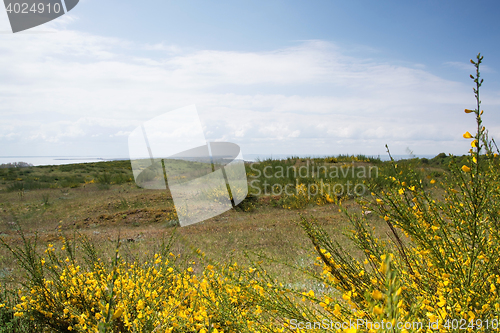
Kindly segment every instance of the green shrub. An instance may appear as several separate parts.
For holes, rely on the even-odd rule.
[[[23,190],[32,190],[45,188],[49,187],[45,184],[44,184],[30,180],[29,180],[24,182],[25,181],[14,182],[8,185],[7,186],[7,191],[11,192],[16,191]]]
[[[102,172],[102,173],[97,174],[96,173],[95,178],[98,184],[104,184],[108,185],[111,184],[112,180],[112,176],[110,173],[106,172]]]

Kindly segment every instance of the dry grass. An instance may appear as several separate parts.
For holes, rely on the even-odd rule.
[[[122,251],[127,260],[142,260],[159,248],[162,240],[176,233],[176,241],[172,250],[183,255],[188,259],[192,257],[192,249],[199,248],[212,260],[225,262],[229,260],[249,264],[248,252],[253,260],[259,260],[259,255],[276,260],[266,261],[266,270],[283,282],[309,288],[305,276],[289,266],[277,263],[284,263],[308,270],[317,268],[313,265],[316,256],[314,250],[298,222],[300,214],[316,218],[325,230],[349,252],[356,255],[354,247],[344,234],[350,225],[336,205],[312,206],[302,210],[290,210],[274,207],[276,200],[268,196],[260,197],[256,209],[250,212],[231,210],[203,222],[186,227],[174,227],[176,216],[172,199],[168,191],[147,190],[137,187],[132,181],[117,185],[87,183],[73,188],[48,188],[25,191],[0,191],[0,237],[9,244],[20,244],[17,221],[29,238],[37,234],[43,249],[48,243],[59,244],[59,227],[66,236],[82,235],[94,242],[103,254],[112,252],[119,237],[123,242]],[[85,174],[82,166],[76,164],[72,169],[68,166],[59,171],[47,167],[33,168],[31,172],[38,177],[43,173],[65,173],[68,177],[80,174],[87,179],[91,173]],[[5,249],[0,249],[0,277],[12,276],[15,265]],[[368,217],[382,239],[386,237],[385,223],[372,213]],[[361,213],[359,205],[352,198],[343,204],[354,212]],[[100,167],[102,172],[106,172],[106,168]]]
[[[315,217],[335,237],[345,244],[347,252],[352,250],[342,234],[348,224],[346,218],[340,213],[335,205],[318,206],[299,211],[293,211],[272,207],[266,197],[261,198],[257,209],[251,212],[232,210],[203,222],[182,228],[172,226],[175,212],[171,198],[168,192],[141,189],[130,183],[119,185],[112,185],[108,190],[101,190],[97,184],[88,184],[83,187],[64,189],[43,189],[26,192],[22,198],[15,192],[0,192],[0,235],[9,244],[20,244],[20,238],[17,232],[16,220],[29,238],[37,233],[43,249],[48,243],[59,244],[59,227],[69,237],[73,237],[74,232],[87,237],[97,244],[99,249],[104,253],[111,252],[117,239],[122,239],[124,244],[122,252],[129,260],[139,260],[153,253],[160,245],[162,240],[170,237],[175,231],[176,239],[173,250],[190,257],[193,249],[198,248],[206,254],[208,258],[218,261],[234,260],[240,263],[249,263],[246,253],[257,254],[305,269],[314,269],[313,262],[316,257],[310,243],[297,222],[300,214]],[[305,283],[304,276],[288,266],[270,262],[265,268],[285,283],[294,284]],[[14,263],[3,248],[0,253],[0,272],[8,276],[13,272]],[[43,202],[43,196],[48,197],[48,204]],[[355,207],[355,202],[351,201],[346,204]],[[258,256],[253,255],[253,259],[258,260]]]

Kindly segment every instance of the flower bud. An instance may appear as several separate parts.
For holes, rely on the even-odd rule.
[[[463,137],[467,139],[473,138],[473,136],[467,131],[464,135],[463,133]]]

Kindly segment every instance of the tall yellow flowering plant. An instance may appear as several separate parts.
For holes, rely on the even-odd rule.
[[[344,252],[314,221],[302,218],[302,225],[318,251],[323,267],[323,281],[342,293],[344,301],[326,306],[340,319],[359,319],[366,322],[391,322],[391,332],[404,332],[425,331],[429,329],[445,332],[483,331],[488,332],[499,328],[500,298],[497,293],[500,286],[500,188],[498,155],[493,153],[492,144],[482,123],[482,111],[479,91],[483,82],[479,70],[483,57],[478,53],[476,60],[470,60],[476,69],[475,75],[470,75],[475,84],[476,109],[464,111],[476,114],[476,134],[465,133],[463,138],[472,139],[467,163],[459,166],[452,157],[449,173],[441,183],[431,180],[432,188],[424,188],[422,179],[414,172],[399,168],[397,163],[392,162],[393,174],[390,178],[392,185],[376,194],[372,193],[373,199],[363,203],[365,209],[370,209],[378,213],[388,226],[390,241],[381,241],[375,237],[371,227],[363,216],[351,215],[347,212],[354,228],[351,238],[364,255],[364,260]],[[360,325],[358,331],[376,331],[385,329]],[[322,303],[333,298],[326,295]]]
[[[62,237],[62,248],[49,244],[43,255],[37,252],[36,240],[26,239],[22,233],[23,246],[13,248],[6,244],[27,276],[17,295],[11,295],[12,301],[1,299],[0,324],[7,323],[11,329],[4,331],[0,325],[0,332],[62,332],[67,333],[78,332],[101,333],[115,332],[172,333],[198,332],[203,333],[238,332],[281,332],[285,329],[272,313],[264,310],[283,305],[280,301],[286,301],[286,310],[296,315],[305,311],[296,309],[293,303],[276,288],[269,288],[270,282],[255,268],[246,269],[235,263],[219,264],[206,264],[197,274],[192,266],[195,262],[182,263],[179,256],[169,252],[171,242],[162,244],[159,252],[146,262],[128,262],[120,258],[119,242],[113,259],[109,263],[98,256],[93,244],[84,239],[70,241]],[[200,259],[204,257],[200,252]]]

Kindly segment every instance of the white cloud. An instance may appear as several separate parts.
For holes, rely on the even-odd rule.
[[[34,150],[45,144],[45,151],[56,150],[53,154],[69,151],[73,145],[103,155],[127,154],[127,134],[140,123],[168,111],[196,103],[209,140],[227,140],[240,144],[245,152],[313,154],[328,153],[384,153],[384,143],[394,144],[402,152],[409,144],[416,153],[465,152],[468,146],[460,140],[461,133],[472,126],[473,119],[460,112],[471,104],[470,87],[437,76],[426,71],[421,64],[398,66],[345,55],[342,49],[323,41],[305,41],[293,47],[266,52],[240,52],[209,50],[189,51],[165,44],[136,44],[129,41],[92,35],[60,28],[75,18],[60,22],[55,34],[0,35],[0,155],[8,155],[13,148],[18,154],[35,155]],[[489,93],[491,111],[499,109],[500,95]],[[500,126],[492,123],[492,135],[500,135]],[[482,99],[488,100],[488,93]]]

